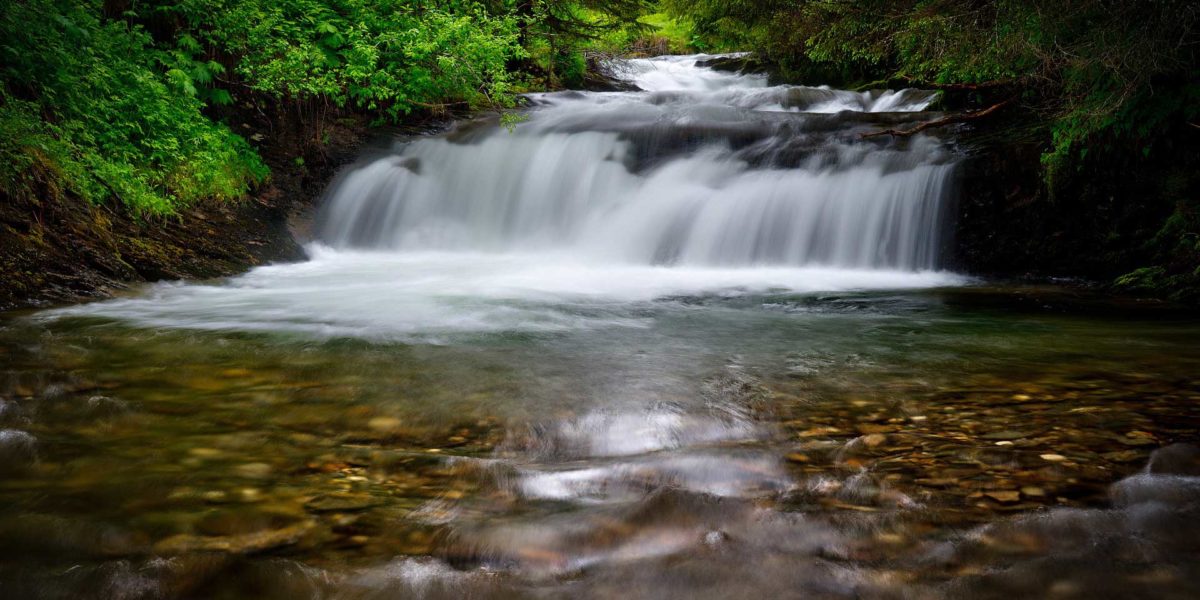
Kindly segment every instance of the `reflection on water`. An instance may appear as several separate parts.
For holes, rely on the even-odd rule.
[[[0,330],[0,582],[7,597],[206,598],[818,597],[831,598],[1193,597],[1200,590],[1199,451],[1173,442],[1195,442],[1200,413],[1200,320],[1164,313],[1024,308],[1028,297],[1058,298],[1053,291],[956,289],[895,293],[762,294],[682,296],[606,305],[607,326],[538,332],[481,332],[436,343],[369,341],[319,335],[148,329],[94,316],[49,321],[10,314]]]

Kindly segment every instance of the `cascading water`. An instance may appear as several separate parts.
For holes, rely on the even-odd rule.
[[[943,212],[954,159],[934,138],[918,137],[904,144],[867,143],[857,138],[874,124],[910,120],[933,100],[933,94],[913,90],[859,93],[793,86],[767,86],[766,76],[725,74],[699,67],[695,56],[630,61],[626,68],[640,92],[591,93],[573,92],[536,95],[529,120],[510,131],[496,124],[477,123],[445,136],[418,139],[348,174],[331,193],[321,221],[320,240],[336,248],[501,252],[550,251],[598,261],[630,264],[703,266],[810,265],[864,269],[929,270],[939,266]]]
[[[700,66],[702,55],[625,61],[620,66],[626,79],[640,91],[534,94],[527,121],[508,129],[494,117],[460,123],[447,134],[404,141],[348,170],[328,191],[307,262],[260,268],[217,285],[162,284],[140,297],[74,307],[58,313],[109,316],[160,327],[302,332],[309,335],[434,340],[452,333],[553,331],[646,324],[639,304],[669,298],[773,292],[802,293],[956,285],[962,278],[941,270],[942,233],[955,156],[934,136],[862,139],[861,133],[923,120],[934,94],[913,90],[859,93],[801,86],[768,86],[765,76],[724,73]]]

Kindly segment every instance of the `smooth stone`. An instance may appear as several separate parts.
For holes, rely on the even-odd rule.
[[[403,422],[400,418],[381,416],[383,417],[375,417],[369,420],[367,424],[371,430],[379,432],[390,432],[402,428]]]
[[[1177,443],[1159,449],[1153,452],[1146,471],[1153,474],[1161,474],[1195,476],[1200,475],[1200,448],[1191,444]]]
[[[1026,432],[1014,430],[1004,430],[988,433],[980,436],[981,439],[992,441],[1010,441],[1027,438],[1035,434],[1031,432]]]
[[[255,532],[241,535],[217,537],[181,534],[164,539],[154,545],[154,551],[159,554],[172,555],[206,551],[211,552],[224,552],[234,554],[246,554],[264,551],[295,544],[316,527],[312,521],[304,521],[293,525],[279,529]]]
[[[887,441],[887,436],[881,433],[873,433],[863,436],[861,439],[863,444],[869,448],[875,448],[883,444]]]
[[[1020,501],[1020,492],[1013,490],[1004,490],[1002,491],[988,491],[984,492],[984,495],[992,499],[1002,503],[1015,503]]]
[[[1123,463],[1140,462],[1144,456],[1143,452],[1132,450],[1125,451],[1115,451],[1102,454],[1102,457],[1113,462]]]
[[[384,503],[380,499],[364,494],[335,493],[318,496],[305,503],[305,509],[314,512],[331,512],[364,510]]]
[[[272,466],[266,463],[257,462],[255,463],[248,463],[240,465],[234,468],[235,473],[242,477],[254,479],[263,479],[269,477],[273,471]]]
[[[1067,457],[1059,454],[1048,453],[1046,454],[1041,454],[1040,457],[1044,460],[1052,462],[1059,462],[1067,460]]]
[[[32,435],[24,431],[13,429],[1,429],[0,434],[0,473],[9,472],[15,472],[31,465],[37,461],[37,439]]]

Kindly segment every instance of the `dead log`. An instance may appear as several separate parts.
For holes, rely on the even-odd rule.
[[[895,137],[907,137],[928,129],[984,118],[994,113],[1015,101],[1014,97],[984,109],[957,114],[919,124],[913,128],[901,130],[890,129],[861,134],[860,139],[866,139],[887,135]]]

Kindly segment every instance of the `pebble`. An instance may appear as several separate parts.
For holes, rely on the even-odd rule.
[[[341,493],[339,494],[329,494],[318,496],[305,503],[305,508],[313,512],[329,512],[362,510],[376,506],[382,503],[379,499],[363,494],[358,495]]]
[[[370,419],[367,424],[370,429],[379,432],[389,432],[399,429],[403,424],[402,420],[394,417],[381,416]]]
[[[1017,503],[1020,499],[1020,492],[1013,490],[1005,490],[1001,491],[990,491],[984,492],[984,495],[992,499],[1002,503]]]
[[[873,433],[863,436],[861,439],[863,444],[869,448],[875,448],[885,443],[887,439],[887,436],[881,433]]]
[[[248,463],[240,465],[234,468],[235,473],[242,477],[254,479],[263,479],[269,477],[273,469],[268,463],[256,462],[254,463]]]
[[[785,458],[790,462],[799,463],[807,463],[811,460],[809,456],[805,454],[798,452],[788,454]]]
[[[1044,460],[1052,462],[1059,462],[1067,460],[1065,456],[1058,454],[1050,453],[1045,454],[1041,454],[1040,457]]]

